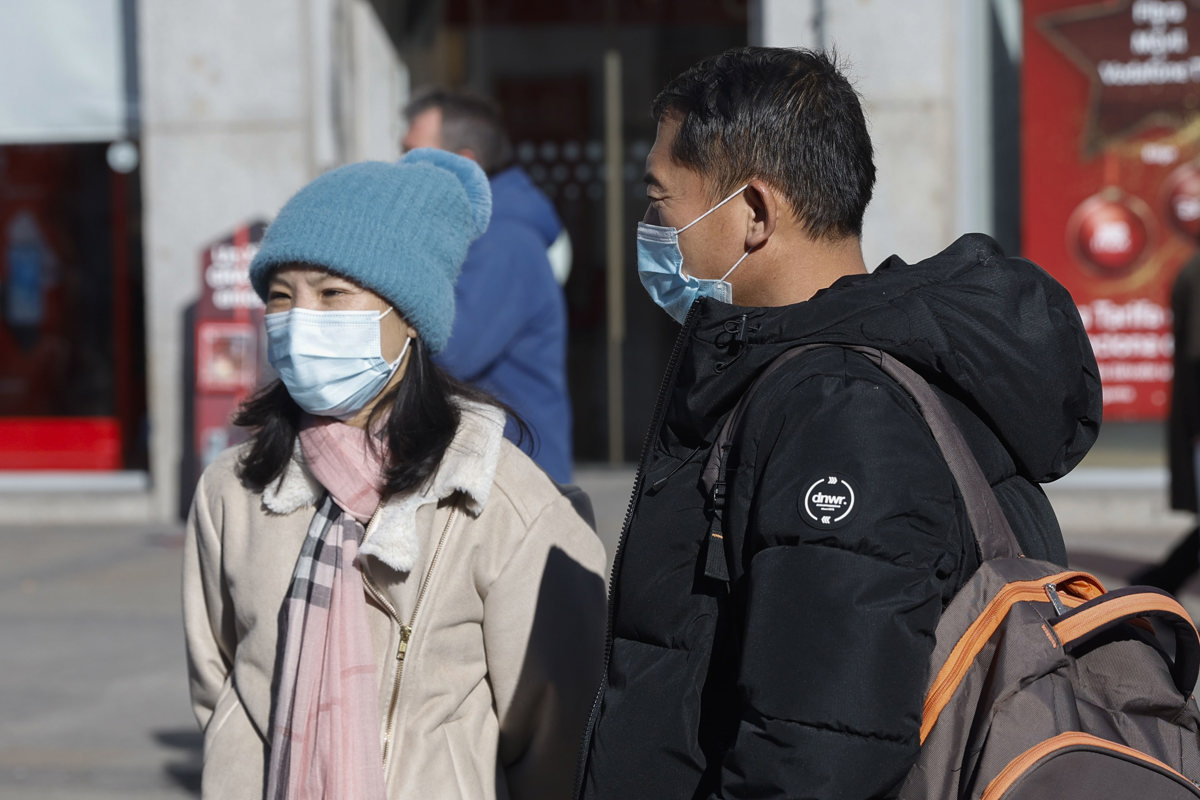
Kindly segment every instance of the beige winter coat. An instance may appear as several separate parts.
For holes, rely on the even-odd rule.
[[[368,527],[361,550],[367,562],[365,585],[378,664],[381,737],[389,798],[546,799],[570,797],[580,742],[601,669],[605,612],[604,551],[597,537],[543,472],[502,436],[503,418],[491,408],[471,406],[426,492],[393,499],[381,507]],[[299,552],[322,489],[295,459],[279,482],[260,494],[246,489],[234,473],[240,449],[221,454],[200,479],[189,520],[184,564],[183,601],[193,707],[204,732],[203,797],[225,800],[263,796],[279,614]],[[404,658],[398,658],[402,637],[408,641]]]

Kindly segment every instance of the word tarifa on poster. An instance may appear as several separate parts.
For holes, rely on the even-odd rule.
[[[1099,298],[1077,306],[1089,334],[1089,338],[1098,363],[1106,404],[1129,402],[1136,397],[1138,386],[1165,385],[1172,381],[1174,340],[1170,330],[1171,314],[1169,309],[1151,300],[1140,298],[1122,303],[1103,298]]]
[[[1099,298],[1077,306],[1084,324],[1090,332],[1091,343],[1098,359],[1143,358],[1170,358],[1173,352],[1173,338],[1168,329],[1171,321],[1170,310],[1151,300],[1139,298],[1123,303],[1104,298]]]

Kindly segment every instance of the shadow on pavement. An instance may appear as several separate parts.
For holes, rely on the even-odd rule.
[[[200,730],[176,730],[154,731],[153,737],[161,746],[178,752],[179,758],[170,760],[164,767],[164,772],[176,785],[197,796],[200,794],[203,738]]]

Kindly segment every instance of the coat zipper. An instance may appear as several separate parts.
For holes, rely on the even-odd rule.
[[[1081,732],[1070,731],[1055,736],[1032,747],[1008,763],[989,784],[979,800],[1000,800],[1016,781],[1023,776],[1043,758],[1057,751],[1081,748],[1114,752],[1143,764],[1181,782],[1193,791],[1197,790],[1197,784],[1173,768],[1147,754],[1124,745]]]
[[[1089,587],[1058,596],[1067,605],[1075,608],[1102,591],[1086,573],[1065,572],[1056,575],[1033,580],[1013,582],[1003,586],[971,624],[956,644],[932,683],[924,702],[920,739],[922,745],[961,681],[963,674],[973,662],[980,649],[989,640],[1006,616],[1011,606],[1022,601],[1047,601],[1047,586],[1051,585],[1065,589],[1075,589],[1072,583],[1082,580]]]
[[[368,592],[377,603],[385,610],[400,629],[400,639],[395,656],[396,667],[385,726],[382,759],[385,772],[390,754],[394,727],[394,719],[407,652],[414,630],[417,617],[444,544],[457,512],[457,508],[452,507],[422,582],[408,623],[404,624],[392,603],[376,585],[367,572],[363,571],[364,583]]]
[[[613,640],[614,612],[614,594],[626,537],[634,508],[644,482],[644,470],[653,439],[662,423],[665,410],[665,398],[669,388],[673,385],[681,352],[690,332],[691,325],[698,305],[693,303],[676,338],[659,390],[651,423],[644,436],[634,483],[630,495],[622,528],[614,554],[614,559],[610,572],[606,632],[602,675],[595,694],[577,761],[576,774],[575,798],[580,797],[583,786],[585,764],[607,680]]]

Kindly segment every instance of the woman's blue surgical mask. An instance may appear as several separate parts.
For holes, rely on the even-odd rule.
[[[264,315],[264,320],[268,341],[268,360],[276,370],[292,398],[303,410],[311,414],[346,419],[352,417],[368,405],[385,387],[403,359],[412,337],[407,338],[398,358],[390,363],[382,356],[380,320],[392,311],[322,311],[294,307],[287,311]]]
[[[682,325],[690,307],[697,297],[706,296],[727,303],[732,303],[732,285],[725,280],[739,266],[749,253],[749,249],[720,279],[699,279],[683,272],[683,257],[678,244],[678,236],[748,188],[746,184],[688,224],[679,229],[639,222],[637,227],[638,273],[643,286],[653,301]]]

